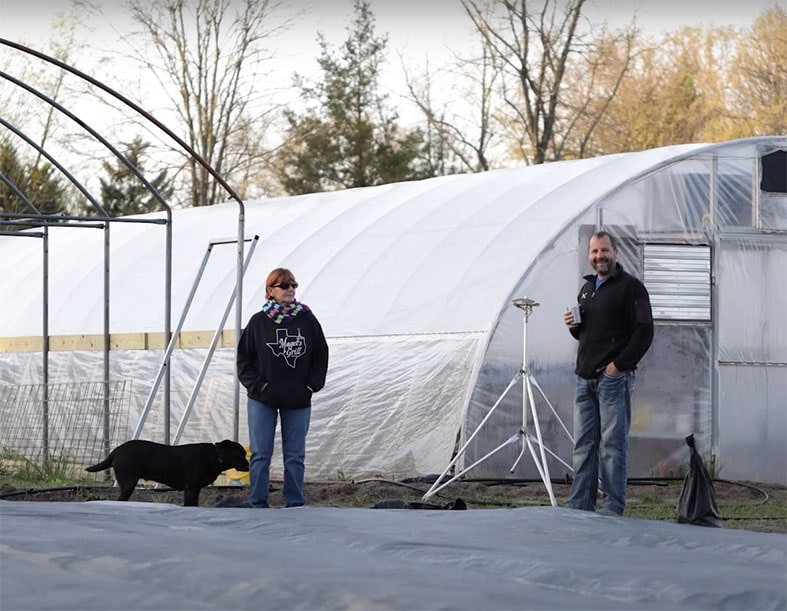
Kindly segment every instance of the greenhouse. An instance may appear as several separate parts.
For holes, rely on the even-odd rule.
[[[307,449],[307,478],[415,477],[443,472],[460,447],[459,466],[475,465],[468,478],[538,478],[530,453],[521,458],[524,428],[538,424],[552,478],[569,476],[576,343],[561,321],[589,269],[586,254],[590,234],[602,228],[618,237],[622,267],[642,279],[650,293],[656,325],[654,343],[638,369],[630,441],[630,477],[675,476],[685,470],[688,454],[683,440],[691,433],[717,477],[787,484],[787,325],[784,271],[787,267],[787,136],[772,136],[712,144],[690,144],[595,158],[308,195],[218,205],[164,212],[106,226],[42,227],[0,237],[0,275],[4,281],[0,333],[0,446],[13,450],[23,432],[46,426],[34,443],[69,445],[74,430],[117,442],[134,437],[178,443],[235,438],[246,444],[245,394],[234,381],[234,345],[238,317],[243,323],[263,304],[265,275],[274,267],[290,267],[299,282],[298,298],[313,309],[327,336],[331,353],[326,389],[315,395]],[[240,315],[234,315],[240,231],[245,270]],[[537,383],[534,403],[523,390],[523,370]],[[79,393],[97,383],[99,401],[82,402]],[[526,311],[514,302],[525,298],[531,304]]]

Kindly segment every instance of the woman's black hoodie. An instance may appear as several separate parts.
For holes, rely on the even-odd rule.
[[[305,408],[311,406],[311,395],[324,387],[328,364],[328,346],[319,322],[311,311],[303,311],[290,321],[277,324],[261,311],[253,315],[241,334],[237,355],[237,368],[239,380],[247,390],[249,397],[276,408]]]

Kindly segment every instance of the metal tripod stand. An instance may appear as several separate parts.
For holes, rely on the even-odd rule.
[[[520,441],[521,451],[510,469],[512,474],[528,449],[548,493],[552,507],[557,505],[551,483],[546,455],[547,453],[573,472],[573,468],[543,444],[533,390],[536,388],[573,444],[573,439],[570,433],[532,374],[527,368],[527,324],[531,313],[538,303],[527,297],[512,300],[513,305],[523,310],[523,358],[521,368],[516,372],[507,386],[486,415],[460,448],[433,485],[422,498],[426,500],[510,444]],[[522,379],[522,426],[517,432],[497,447],[446,481],[442,480],[464,453],[466,449],[503,400],[507,394],[520,378]],[[530,433],[528,405],[532,415],[535,437]]]

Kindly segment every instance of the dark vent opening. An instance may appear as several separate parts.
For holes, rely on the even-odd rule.
[[[780,150],[762,157],[762,175],[760,188],[762,192],[777,193],[787,193],[787,151]]]

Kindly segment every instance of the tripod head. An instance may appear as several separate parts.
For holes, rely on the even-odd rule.
[[[522,309],[525,313],[525,320],[527,320],[529,316],[532,312],[534,307],[541,305],[535,300],[525,297],[512,300],[512,304],[516,307]]]

